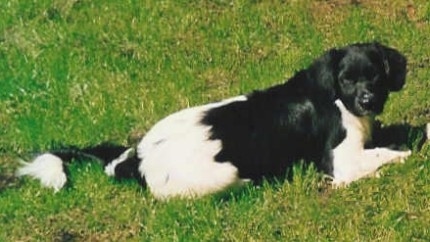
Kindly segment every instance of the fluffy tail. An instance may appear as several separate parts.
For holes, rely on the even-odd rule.
[[[66,169],[65,165],[73,160],[97,160],[103,164],[105,173],[109,176],[113,176],[117,178],[136,178],[142,185],[144,181],[138,170],[139,162],[134,149],[105,143],[100,145],[81,149],[75,148],[70,148],[55,150],[38,155],[28,163],[20,159],[22,166],[17,170],[16,175],[19,176],[29,176],[40,181],[43,186],[53,188],[55,192],[59,191],[67,182]]]

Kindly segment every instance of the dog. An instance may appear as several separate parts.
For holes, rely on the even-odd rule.
[[[285,177],[287,171],[299,162],[314,165],[318,171],[332,178],[333,185],[346,185],[374,172],[384,164],[404,160],[411,154],[410,150],[395,150],[384,147],[369,147],[372,137],[374,117],[382,112],[389,93],[401,90],[404,85],[407,71],[407,59],[397,50],[375,42],[371,43],[359,43],[329,50],[311,64],[307,69],[301,70],[282,84],[248,94],[200,106],[188,108],[169,115],[154,125],[134,148],[103,144],[98,146],[80,149],[70,148],[47,152],[37,156],[30,162],[24,162],[17,172],[18,176],[28,175],[41,181],[42,185],[59,190],[66,184],[65,163],[73,158],[98,159],[103,161],[105,173],[116,178],[135,178],[148,187],[155,198],[166,199],[174,197],[191,198],[224,192],[252,181],[256,184],[264,179]]]

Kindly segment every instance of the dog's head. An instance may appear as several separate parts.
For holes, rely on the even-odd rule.
[[[337,77],[338,91],[338,96],[349,110],[356,115],[361,116],[371,114],[378,114],[382,112],[384,104],[390,91],[399,91],[403,86],[405,81],[406,71],[406,58],[396,50],[381,45],[376,43],[371,44],[358,44],[347,47],[338,51],[344,56],[339,60]]]
[[[384,104],[387,99],[389,92],[401,90],[405,82],[406,70],[406,58],[396,50],[377,43],[367,43],[365,44],[353,44],[340,49],[333,49],[329,51],[318,61],[316,67],[326,69],[319,74],[325,73],[323,78],[330,79],[330,81],[321,80],[327,84],[334,85],[335,97],[341,100],[349,111],[358,116],[377,114],[382,112]]]

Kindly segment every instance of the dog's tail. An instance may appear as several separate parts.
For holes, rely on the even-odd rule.
[[[138,180],[142,185],[145,181],[138,171],[139,161],[134,148],[130,148],[122,146],[105,143],[99,145],[85,148],[79,148],[71,147],[53,150],[36,156],[29,162],[20,159],[22,166],[17,170],[16,175],[19,176],[29,176],[40,181],[43,186],[52,188],[57,192],[67,183],[66,166],[67,164],[74,160],[85,161],[94,160],[99,162],[103,165],[105,173],[109,176],[113,176],[117,178],[133,178]]]

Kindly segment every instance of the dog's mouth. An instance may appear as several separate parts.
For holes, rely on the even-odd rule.
[[[372,109],[371,109],[367,106],[365,106],[357,102],[355,104],[355,114],[359,116],[366,116],[370,115],[374,113]]]

